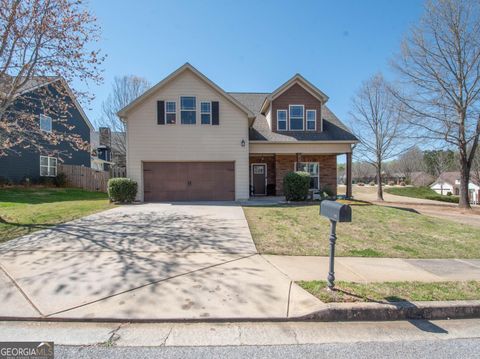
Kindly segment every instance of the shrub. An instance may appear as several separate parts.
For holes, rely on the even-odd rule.
[[[402,181],[402,182],[399,183],[400,186],[406,186],[406,183]]]
[[[393,181],[389,181],[388,184],[388,186],[394,186],[395,184],[395,182]]]
[[[323,186],[320,191],[320,195],[322,199],[333,198],[335,195],[332,189],[328,186]]]
[[[450,192],[447,192],[447,196],[452,196],[453,195],[452,192],[448,191]]]
[[[358,182],[357,185],[362,187],[366,185],[362,182]]]
[[[373,181],[369,183],[369,186],[375,186],[375,181],[374,183]]]
[[[60,174],[59,172],[55,178],[54,183],[56,187],[66,187],[67,183],[67,175],[64,173],[60,172]]]
[[[108,195],[111,201],[115,202],[126,203],[130,203],[134,201],[137,193],[138,187],[137,182],[134,181],[128,178],[113,178],[108,180]]]
[[[287,201],[303,201],[307,199],[310,185],[310,177],[309,173],[305,172],[297,171],[299,172],[290,172],[285,175],[284,180],[284,190],[285,196]]]

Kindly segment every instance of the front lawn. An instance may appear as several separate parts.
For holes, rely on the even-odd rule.
[[[409,197],[447,202],[452,203],[459,203],[459,198],[455,196],[451,196],[441,195],[437,193],[429,187],[394,187],[392,188],[385,188],[385,192],[395,195]]]
[[[29,189],[19,188],[11,189],[0,189],[0,242],[8,241],[7,240],[58,224],[111,208],[112,206],[109,202],[105,193],[95,192],[90,192],[79,189],[68,188],[33,188]]]
[[[419,214],[408,210],[353,202],[352,207],[352,223],[338,223],[337,228],[337,238],[336,255],[341,256],[417,258],[480,258],[480,232],[478,228]],[[329,245],[329,221],[319,215],[319,205],[309,206],[281,206],[243,207],[254,240],[259,252],[263,254],[324,256],[328,255]]]
[[[334,291],[327,290],[327,281],[303,281],[297,283],[303,288],[325,303],[336,302],[388,302],[411,301],[440,301],[463,300],[480,300],[480,281],[454,281],[427,283],[421,282],[389,282],[364,284],[349,282],[338,281]]]

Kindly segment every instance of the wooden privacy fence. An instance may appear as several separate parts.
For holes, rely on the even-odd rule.
[[[72,165],[67,165],[63,164],[58,166],[58,173],[63,173],[66,175],[68,184],[69,186],[76,187],[91,191],[96,191],[107,192],[107,183],[110,177],[109,172],[105,171],[98,171],[87,167]]]

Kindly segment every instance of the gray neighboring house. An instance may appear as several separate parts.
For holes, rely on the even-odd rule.
[[[21,115],[35,116],[38,130],[48,132],[58,132],[65,133],[67,124],[69,133],[80,136],[83,141],[90,143],[90,134],[93,130],[93,127],[65,80],[60,77],[37,77],[28,81],[19,93],[15,95],[15,100],[13,104],[7,111],[8,121],[22,121]],[[42,141],[42,151],[33,150],[20,145],[12,148],[6,156],[0,156],[0,177],[4,180],[15,183],[21,182],[27,179],[33,182],[39,181],[43,179],[56,177],[58,164],[66,164],[90,167],[90,150],[72,149],[71,143],[64,141],[57,144]],[[63,106],[45,108],[46,104],[53,104],[61,98]],[[0,86],[0,97],[3,91]],[[58,115],[53,117],[52,113]]]
[[[100,127],[98,131],[93,131],[91,134],[92,160],[92,168],[100,170],[106,170],[111,166],[124,169],[126,166],[126,140],[124,132],[113,132],[107,127]]]

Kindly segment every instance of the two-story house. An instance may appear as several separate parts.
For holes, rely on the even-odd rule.
[[[358,140],[327,107],[328,97],[300,75],[296,75],[271,93],[244,93],[226,92],[188,63],[171,74],[120,111],[118,115],[127,125],[127,172],[129,177],[137,181],[139,185],[138,199],[146,201],[222,200],[242,200],[254,195],[283,195],[283,178],[287,172],[298,170],[310,172],[312,190],[327,188],[335,194],[337,189],[336,172],[338,155],[347,154],[347,196],[351,196],[351,161],[352,147]]]
[[[90,150],[82,144],[90,144],[90,134],[93,130],[93,127],[65,80],[58,77],[36,77],[27,81],[20,91],[16,92],[14,102],[7,110],[7,120],[16,121],[24,128],[23,135],[31,137],[28,140],[10,149],[6,155],[0,156],[0,177],[14,183],[22,182],[28,179],[34,183],[43,178],[54,178],[57,174],[57,166],[61,163],[90,167]],[[31,146],[32,140],[41,145]]]

